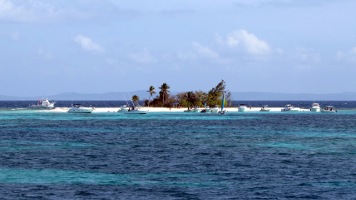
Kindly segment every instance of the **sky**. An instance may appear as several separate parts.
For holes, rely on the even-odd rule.
[[[163,82],[170,86],[170,90],[175,92],[200,90],[207,91],[216,86],[221,80],[225,80],[228,91],[237,92],[325,93],[356,92],[356,11],[356,1],[352,0],[199,0],[192,1],[184,0],[73,0],[69,1],[47,0],[0,0],[0,95],[17,96],[31,96],[52,95],[67,92],[92,93],[120,92],[142,90],[147,90],[151,85],[158,89]]]

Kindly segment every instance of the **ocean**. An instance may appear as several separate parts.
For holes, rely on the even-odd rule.
[[[0,105],[0,193],[1,199],[192,199],[356,199],[356,101],[319,102],[322,106],[333,105],[338,109],[338,113],[247,113],[229,112],[225,115],[194,113],[149,113],[145,115],[127,115],[120,113],[103,113],[81,114],[40,112],[24,109],[33,102],[23,101],[2,101]],[[308,101],[283,102],[279,101],[245,101],[232,104],[246,103],[252,106],[261,106],[267,104],[271,107],[282,107],[287,103],[306,108],[310,107],[312,102]],[[99,107],[117,107],[126,103],[111,101],[77,101],[77,103]],[[55,106],[68,106],[73,102],[59,101]]]

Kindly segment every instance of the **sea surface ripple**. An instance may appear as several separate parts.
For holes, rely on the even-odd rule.
[[[117,113],[101,113],[83,114],[27,112],[15,111],[0,111],[0,193],[2,199],[310,199],[356,199],[356,112],[351,110],[332,114],[314,113],[285,114],[281,113],[229,113],[222,115],[195,113],[150,113],[146,115],[128,115]]]

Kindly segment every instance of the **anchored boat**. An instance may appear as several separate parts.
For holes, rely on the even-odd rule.
[[[30,105],[30,108],[33,109],[54,109],[54,106],[55,102],[51,102],[47,99],[40,99],[42,100],[38,100],[36,104],[34,104]]]
[[[313,112],[320,112],[321,110],[319,103],[313,103],[311,108],[310,111]]]
[[[71,113],[91,113],[93,112],[95,108],[93,107],[85,107],[80,104],[71,104],[73,105],[69,108],[68,112]]]
[[[326,113],[335,113],[338,111],[332,106],[326,106],[325,108],[321,110],[321,112]]]

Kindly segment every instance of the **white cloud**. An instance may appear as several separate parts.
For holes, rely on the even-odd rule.
[[[104,50],[101,46],[95,43],[91,38],[81,35],[77,35],[74,39],[74,41],[82,47],[82,49],[86,50],[86,51],[103,52]]]
[[[193,46],[195,50],[198,54],[199,55],[203,57],[212,58],[218,58],[219,56],[219,54],[212,50],[208,47],[203,46],[200,44],[196,42],[193,42],[192,45]]]
[[[248,31],[241,29],[242,30],[235,31],[227,35],[225,39],[218,38],[218,42],[223,44],[230,48],[241,48],[247,53],[251,55],[260,56],[266,55],[270,53],[271,53],[271,48],[268,44],[268,43],[258,38],[253,34],[248,32]]]

